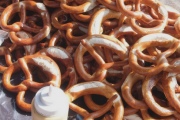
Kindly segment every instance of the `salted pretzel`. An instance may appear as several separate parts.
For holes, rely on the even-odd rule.
[[[36,92],[37,91],[41,88],[45,86],[51,85],[55,86],[60,87],[61,83],[61,74],[58,65],[50,58],[46,56],[42,55],[29,55],[22,58],[19,58],[16,62],[9,66],[3,74],[3,76],[2,80],[4,88],[5,88],[9,91],[18,93],[18,95],[16,99],[17,101],[17,105],[23,110],[29,112],[31,111],[31,108],[28,102],[27,104],[23,99],[24,96],[26,91],[29,90]],[[34,80],[32,72],[32,66],[37,66],[35,67],[39,69],[38,70],[42,71],[44,75],[48,78],[48,81],[44,81],[41,83]],[[13,85],[11,82],[11,78],[13,73],[20,71],[18,70],[22,70],[23,71],[25,75],[25,79],[19,84],[17,85]],[[30,64],[31,66],[31,67],[29,66]],[[25,105],[25,106],[23,105],[24,103]]]
[[[159,73],[162,71],[178,71],[179,67],[175,66],[177,67],[170,66],[168,60],[166,59],[175,53],[175,52],[179,53],[179,40],[167,34],[161,33],[154,33],[156,34],[152,34],[146,35],[142,37],[132,46],[130,51],[129,54],[129,63],[132,69],[133,70],[138,73],[144,75],[154,75]],[[142,52],[148,48],[152,48],[150,47],[155,47],[155,54],[150,53],[150,56]],[[138,61],[139,59],[143,60],[152,64],[151,66],[143,66],[139,65]],[[162,47],[166,48],[166,51],[162,51],[161,53],[161,49],[156,48],[158,47]]]
[[[113,117],[114,120],[119,120],[123,118],[124,110],[124,108],[120,97],[118,93],[112,88],[106,85],[101,82],[96,81],[92,81],[90,82],[86,82],[77,84],[73,86],[66,91],[65,92],[66,94],[69,98],[70,105],[70,109],[71,109],[77,113],[83,116],[85,120],[86,119],[93,119],[97,118],[101,116],[111,109],[112,105],[114,110]],[[78,106],[73,103],[71,103],[79,97],[88,94],[96,94],[104,96],[108,99],[107,103],[103,106],[103,108],[97,111],[90,113],[86,110]]]
[[[98,5],[99,4],[95,1],[97,0],[92,0],[80,1],[83,3],[77,6],[74,6],[68,5],[69,1],[67,0],[60,0],[60,6],[62,10],[68,13],[81,13],[86,12],[92,9]]]
[[[13,42],[20,45],[24,45],[33,44],[38,42],[45,38],[49,33],[51,28],[50,20],[48,12],[44,4],[35,2],[33,1],[23,1],[21,2],[14,3],[6,7],[6,8],[3,12],[1,16],[1,22],[0,20],[1,27],[2,29],[7,31],[9,32],[9,36],[12,41]],[[24,39],[19,38],[16,34],[16,32],[21,31],[19,30],[24,30],[29,32],[33,32],[33,31],[37,32],[37,30],[26,25],[26,10],[30,10],[31,11],[36,12],[41,15],[43,23],[43,28],[39,31],[38,29],[38,33],[33,36],[32,38]],[[20,12],[20,21],[9,25],[8,25],[7,21],[8,22],[13,14],[18,13],[16,12]]]
[[[76,70],[75,71],[73,60],[71,56],[64,48],[55,46],[51,46],[53,47],[49,47],[42,49],[35,54],[38,55],[45,55],[51,58],[55,61],[56,61],[57,65],[59,63],[63,64],[66,68],[65,69],[66,71],[64,72],[61,67],[59,67],[61,71],[62,80],[61,82],[63,83],[68,82],[68,86],[67,84],[66,89],[67,89],[72,86],[76,84],[77,83],[77,79]],[[69,78],[69,79],[66,78],[70,77]]]
[[[107,68],[109,68],[115,64],[114,62],[110,63],[105,63],[105,62],[102,58],[96,51],[93,47],[98,46],[96,45],[107,48],[111,50],[117,54],[121,60],[123,60],[127,58],[127,52],[128,52],[124,45],[116,39],[112,37],[110,37],[106,35],[93,35],[91,36],[90,36],[85,39],[83,39],[77,48],[75,52],[74,59],[76,69],[79,74],[84,80],[89,81],[95,80],[102,81],[105,77],[107,72]],[[93,75],[91,75],[85,71],[85,69],[83,65],[83,55],[86,53],[84,52],[89,52],[91,55],[96,61],[99,65],[99,66],[96,71]]]

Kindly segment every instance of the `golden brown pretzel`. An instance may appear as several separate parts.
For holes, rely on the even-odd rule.
[[[92,82],[88,82],[80,83],[75,85],[70,88],[65,92],[68,97],[69,97],[70,107],[73,110],[77,110],[74,112],[76,112],[81,115],[87,119],[87,118],[91,119],[96,118],[102,115],[108,111],[110,107],[112,105],[114,110],[113,117],[114,120],[121,120],[123,117],[124,112],[124,108],[120,97],[118,93],[112,88],[100,82],[96,81],[90,81]],[[70,103],[79,97],[88,94],[98,94],[104,96],[108,99],[110,100],[105,106],[104,105],[104,109],[99,110],[101,111],[95,111],[97,112],[90,113],[86,110],[72,103]],[[111,100],[109,99],[113,99]],[[109,107],[107,107],[108,105]],[[83,111],[85,112],[82,112]]]
[[[17,100],[17,104],[20,108],[21,109],[26,111],[29,112],[31,111],[31,106],[30,104],[23,101],[24,96],[26,91],[29,90],[36,92],[38,90],[42,87],[49,85],[53,85],[59,87],[60,87],[61,81],[61,76],[59,68],[55,62],[50,58],[46,56],[40,55],[31,55],[20,58],[14,63],[7,68],[7,69],[3,74],[3,79],[2,77],[3,85],[8,91],[14,92],[18,92],[18,95],[16,99]],[[46,76],[47,78],[48,76],[48,81],[44,81],[43,83],[37,82],[34,79],[29,66],[27,65],[32,65],[38,67],[35,69],[39,68]],[[20,70],[21,68],[25,75],[25,78],[20,84],[16,85],[12,85],[12,83],[10,82],[12,74]]]
[[[79,74],[84,80],[89,81],[96,80],[100,81],[104,79],[106,75],[107,69],[107,68],[111,67],[114,63],[113,62],[108,64],[109,63],[105,63],[105,62],[102,58],[95,50],[93,47],[99,45],[97,46],[105,47],[111,50],[117,54],[121,60],[123,60],[127,58],[127,52],[128,52],[124,45],[116,39],[112,37],[110,37],[106,35],[92,35],[81,41],[81,45],[80,43],[77,49],[76,48],[75,56],[74,60],[76,69]],[[87,51],[90,53],[99,65],[99,67],[96,72],[91,75],[85,71],[84,67],[83,66],[83,56]]]
[[[142,3],[145,3],[157,11],[158,18],[157,22],[155,19],[155,21],[153,20],[149,20],[149,22],[147,22],[147,26],[148,25],[152,24],[154,26],[152,27],[143,27],[137,24],[136,22],[137,22],[135,18],[129,18],[128,17],[127,22],[130,24],[134,31],[140,34],[144,34],[142,35],[148,34],[155,33],[159,32],[158,33],[163,31],[168,22],[168,13],[164,6],[157,2],[151,1],[153,0],[149,0],[147,1],[143,0],[144,2]]]
[[[100,9],[94,13],[89,24],[88,33],[88,35],[101,34],[101,28],[103,21],[108,20],[106,19],[114,18],[119,19],[121,14],[120,12],[113,11],[109,9],[105,8],[101,8],[103,9]]]
[[[3,12],[1,16],[1,22],[0,20],[1,26],[1,28],[7,31],[9,31],[9,35],[11,39],[14,43],[22,45],[26,45],[36,43],[40,41],[46,37],[49,33],[51,28],[50,20],[48,12],[44,4],[35,2],[33,1],[23,1],[21,2],[14,3],[6,7],[6,8]],[[26,9],[32,11],[36,12],[41,15],[43,23],[43,27],[36,35],[31,38],[26,39],[22,39],[18,37],[17,38],[16,32],[17,32],[23,29],[27,31],[30,30],[31,30],[33,33],[34,29],[32,31],[30,26],[29,28],[25,23],[26,19]],[[20,22],[16,22],[10,25],[7,23],[10,18],[13,14],[18,13],[16,12],[20,12],[22,14],[20,15],[21,19]]]
[[[174,67],[169,65],[169,63],[167,59],[168,57],[176,52],[180,53],[179,52],[179,40],[167,34],[161,33],[158,33],[154,34],[150,34],[142,37],[131,47],[131,51],[129,53],[129,62],[132,69],[133,70],[138,73],[140,74],[147,75],[153,75],[157,74],[162,71],[177,71],[179,67]],[[159,46],[163,47],[168,48],[166,51],[158,53],[155,55],[146,55],[146,54],[141,51],[143,51],[147,48],[154,47],[159,47]],[[138,60],[139,59],[140,59],[144,60],[153,64],[153,66],[143,66],[139,65]]]
[[[143,97],[146,103],[152,111],[161,116],[169,116],[174,114],[175,112],[175,110],[170,107],[164,106],[162,106],[156,102],[153,96],[152,91],[153,87],[155,87],[160,80],[162,76],[160,75],[156,75],[154,76],[147,76],[143,82],[142,89]],[[165,82],[164,80],[163,82]]]
[[[19,58],[16,62],[9,66],[5,72],[3,74],[3,79],[2,77],[3,85],[8,91],[15,92],[24,91],[28,89],[33,90],[31,91],[36,91],[42,87],[46,85],[50,85],[51,84],[55,86],[60,86],[61,82],[61,76],[59,68],[55,62],[50,58],[46,56],[40,55],[29,55],[22,58]],[[47,76],[49,81],[44,83],[39,83],[33,80],[32,75],[31,71],[30,73],[30,68],[28,68],[28,64],[31,64],[36,66],[45,73],[46,73]],[[25,80],[24,80],[18,85],[12,85],[10,81],[11,77],[13,73],[19,71],[21,68],[25,74]]]

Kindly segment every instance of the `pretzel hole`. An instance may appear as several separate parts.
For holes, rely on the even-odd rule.
[[[119,82],[121,79],[122,81],[123,75],[121,72],[118,76],[107,76],[106,79],[109,83],[115,84]]]
[[[0,56],[0,65],[5,66],[7,66],[5,59],[5,57],[4,56]]]
[[[43,26],[43,21],[40,15],[32,12],[33,11],[27,11],[27,13],[26,24],[30,26],[30,27],[37,27],[37,26],[42,28]],[[35,23],[35,26],[34,25]]]
[[[25,75],[23,71],[22,70],[18,70],[16,71],[12,74],[12,75],[10,79],[10,83],[13,85],[17,85],[21,84],[22,81],[25,80]]]
[[[107,98],[101,95],[93,94],[91,94],[92,99],[96,104],[101,105],[105,104],[107,102]]]
[[[34,97],[36,93],[29,90],[28,89],[25,93],[24,97],[24,101],[27,103],[31,104],[32,100]]]
[[[131,93],[134,98],[138,100],[142,100],[143,99],[142,92],[142,81],[141,80],[137,80],[139,81],[137,82],[133,85]]]
[[[124,37],[127,43],[131,46],[139,39],[139,36],[137,35],[124,35]]]
[[[85,109],[85,110],[89,111],[89,109],[86,105],[84,101],[83,96],[79,97],[73,101],[73,103],[80,107]],[[76,116],[77,118],[77,113],[74,111],[70,109],[69,110],[69,116]],[[83,118],[83,117],[79,115],[79,117]]]
[[[72,29],[72,35],[75,36],[81,36],[87,34],[85,32],[81,30],[81,26],[77,26],[79,27],[74,27],[76,28]],[[82,26],[82,28],[83,28],[83,27]]]
[[[57,17],[59,18],[57,18],[59,23],[64,24],[62,23],[67,23],[72,21],[72,17],[71,19],[70,14],[64,14],[60,16]]]
[[[50,81],[49,74],[49,73],[44,72],[42,69],[37,66],[35,66],[35,68],[34,66],[32,70],[31,68],[31,74],[32,72],[33,79],[35,82],[42,83]],[[30,66],[30,65],[29,64],[29,66]]]
[[[7,25],[11,25],[12,24],[20,21],[20,17],[18,12],[17,12],[13,14],[11,18],[10,17],[8,22],[7,20]]]
[[[166,97],[163,92],[160,91],[157,87],[153,87],[152,92],[153,95],[156,102],[162,106],[165,107],[167,107],[168,103],[168,99],[167,101]]]

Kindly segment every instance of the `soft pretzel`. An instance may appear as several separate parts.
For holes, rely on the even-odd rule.
[[[37,3],[33,1],[24,1],[20,2],[17,2],[12,4],[7,7],[6,8],[3,12],[1,16],[1,22],[0,20],[1,28],[9,32],[10,39],[15,43],[18,44],[22,45],[26,45],[36,43],[40,41],[46,37],[49,34],[51,26],[48,12],[45,6],[41,3]],[[31,30],[32,29],[25,24],[26,18],[26,9],[32,11],[36,12],[41,15],[43,23],[43,28],[34,36],[32,38],[22,39],[17,36],[16,33],[17,32],[23,29],[27,30]],[[8,21],[14,13],[18,12],[22,13],[20,14],[21,20],[10,25],[8,25]],[[36,31],[33,28],[31,32]]]
[[[109,49],[114,51],[122,60],[127,58],[127,52],[128,52],[124,45],[120,42],[112,37],[111,37],[104,35],[92,35],[94,36],[90,36],[83,40],[82,39],[81,45],[80,43],[77,49],[76,48],[75,56],[74,61],[75,59],[75,64],[77,71],[84,80],[89,81],[96,80],[101,81],[105,78],[107,70],[107,68],[111,67],[114,63],[107,64],[101,57],[94,49],[93,46],[97,46],[98,45],[103,47],[107,47]],[[86,51],[87,51],[92,55],[99,65],[99,67],[96,72],[91,75],[85,71],[84,67],[83,66],[83,56]]]
[[[66,94],[69,98],[69,102],[73,102],[76,99],[81,96],[89,94],[98,94],[104,96],[108,99],[113,99],[112,104],[114,110],[113,117],[114,120],[119,120],[123,118],[124,111],[124,107],[123,107],[121,99],[118,93],[112,88],[106,85],[101,82],[95,81],[90,81],[92,82],[88,82],[80,83],[75,85],[70,88],[65,92]],[[71,103],[70,108],[78,111],[74,111],[77,112],[81,115],[86,118],[90,117],[92,120],[92,117],[95,118],[101,114],[101,115],[105,113],[101,113],[106,111],[110,110],[105,107],[107,109],[102,109],[91,117],[90,116],[94,113],[89,113],[85,110],[84,109],[77,106],[72,103]],[[84,111],[84,113],[81,112]]]
[[[174,53],[177,52],[179,53],[179,40],[178,40],[170,35],[162,33],[157,33],[155,34],[150,34],[142,37],[131,47],[131,51],[129,53],[129,61],[131,68],[135,71],[140,74],[147,75],[154,75],[159,73],[162,71],[173,71],[179,68],[171,67],[170,68],[167,58]],[[158,53],[155,55],[147,55],[142,52],[143,51],[147,48],[154,47],[158,47],[161,46],[169,49],[166,50],[166,51]],[[140,59],[144,60],[153,64],[152,66],[147,66],[149,67],[144,66],[140,66],[138,62],[138,59]]]

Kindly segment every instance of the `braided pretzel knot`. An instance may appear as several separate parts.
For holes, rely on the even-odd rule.
[[[127,50],[125,46],[120,42],[116,39],[112,37],[110,37],[106,35],[94,35],[87,37],[88,38],[82,40],[75,52],[74,63],[75,61],[75,66],[77,70],[77,71],[82,78],[87,81],[92,81],[96,80],[100,81],[104,79],[106,75],[107,71],[107,68],[109,68],[115,64],[114,62],[109,63],[105,63],[105,62],[103,59],[96,51],[93,47],[98,46],[100,46],[111,50],[118,55],[121,60],[123,60],[127,58]],[[99,65],[99,67],[96,72],[91,75],[88,73],[86,71],[83,65],[83,55],[86,53],[84,52],[89,52],[91,55],[96,61]]]
[[[96,81],[90,81],[92,82],[88,82],[80,83],[75,85],[70,88],[65,92],[66,94],[69,98],[70,103],[70,107],[71,109],[84,117],[84,119],[89,120],[99,117],[106,113],[107,111],[111,109],[111,106],[113,106],[114,112],[113,119],[116,120],[121,120],[123,117],[124,112],[124,108],[120,97],[118,93],[112,88],[107,85],[104,84],[104,83]],[[78,106],[71,102],[73,101],[79,97],[88,94],[96,94],[104,96],[110,100],[98,111],[91,113],[90,113],[86,110]]]
[[[51,85],[51,84],[55,86],[59,87],[61,83],[61,76],[59,68],[57,64],[50,58],[46,56],[40,55],[30,55],[22,58],[19,58],[17,61],[7,68],[7,69],[3,74],[3,79],[2,77],[3,85],[7,90],[8,90],[12,92],[18,92],[17,98],[16,98],[18,106],[23,110],[30,112],[31,110],[31,105],[27,103],[24,102],[23,99],[24,96],[26,91],[29,90],[36,92],[38,90],[42,87],[44,86]],[[29,71],[31,70],[29,65],[34,66],[37,68],[40,68],[37,70],[41,70],[46,77],[48,77],[48,81],[41,83],[34,81],[32,73]],[[21,70],[21,68],[25,75],[25,79],[19,84],[17,85],[13,85],[11,82],[10,83],[12,74],[20,70]]]
[[[23,1],[21,2],[14,3],[6,7],[6,8],[3,12],[1,16],[1,28],[9,32],[9,36],[12,41],[13,42],[17,44],[24,45],[33,44],[38,42],[45,38],[49,33],[51,28],[49,15],[47,10],[44,4],[35,2],[33,1]],[[32,11],[36,12],[41,15],[42,20],[44,25],[42,29],[39,32],[39,29],[32,28],[26,25],[26,9]],[[22,29],[29,32],[38,32],[36,35],[30,38],[23,39],[18,37],[15,33],[21,30],[23,30]],[[20,18],[21,18],[19,22],[16,22],[10,25],[9,26],[7,22],[9,21],[13,14],[18,13],[16,12],[20,12]]]
[[[133,70],[138,73],[144,75],[154,75],[159,73],[162,71],[169,71],[167,72],[174,71],[178,71],[179,67],[175,66],[170,66],[168,60],[166,59],[176,52],[180,53],[179,52],[179,48],[180,41],[175,38],[167,34],[161,33],[156,33],[152,34],[146,35],[141,38],[131,47],[131,51],[129,53],[129,63]],[[152,48],[155,47],[156,51],[156,54],[149,53],[152,55],[146,55],[143,51],[148,48]],[[146,62],[152,63],[153,65],[148,67],[144,66],[140,66],[138,62],[138,59],[141,59],[145,61]],[[161,47],[168,48],[165,52],[162,51],[162,53],[160,49],[157,49],[157,47]]]
[[[38,55],[45,55],[51,58],[55,61],[57,61],[57,63],[62,63],[64,66],[65,64],[66,70],[64,73],[62,73],[62,82],[67,82],[65,81],[67,77],[69,77],[68,86],[65,88],[67,89],[73,85],[77,83],[77,77],[74,66],[72,57],[71,56],[64,48],[60,47],[52,46],[54,47],[50,47],[42,49],[35,54]],[[62,70],[60,71],[62,72]]]

